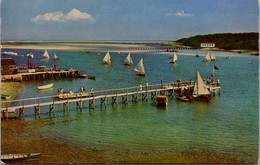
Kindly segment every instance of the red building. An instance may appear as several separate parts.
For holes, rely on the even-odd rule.
[[[1,59],[1,74],[4,75],[17,74],[17,69],[15,61],[11,58],[5,58]]]

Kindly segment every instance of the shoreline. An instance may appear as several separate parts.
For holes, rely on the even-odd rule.
[[[130,44],[132,43],[107,43],[103,42],[97,43],[72,43],[64,43],[60,42],[62,43],[53,43],[57,45],[54,45],[50,44],[50,43],[46,45],[41,45],[33,44],[35,45],[23,44],[7,44],[1,45],[3,50],[4,49],[28,49],[41,50],[45,49],[54,50],[68,50],[66,51],[74,50],[89,51],[93,51],[106,52],[108,48],[99,49],[101,48],[93,48],[93,46],[116,47],[123,48],[140,47],[140,48],[150,43],[139,43],[141,44],[136,43]],[[124,53],[131,52],[129,53],[144,52],[155,52],[159,50],[155,49],[156,50],[148,49],[147,50],[141,49],[122,49],[122,50],[114,48],[109,48],[112,49],[108,51],[113,52],[120,52]],[[233,52],[237,53],[241,52],[242,53],[247,53],[251,55],[258,56],[259,56],[259,51],[255,50],[228,50],[216,48],[212,48],[213,51]],[[178,48],[190,49],[192,48],[187,46],[173,45],[168,45],[171,46],[175,46]],[[209,50],[209,48],[200,48],[196,50]],[[84,47],[80,47],[78,46],[83,46],[81,45],[92,46],[91,48]],[[154,43],[154,45],[161,45],[158,43]],[[68,46],[68,44],[72,45],[74,46]],[[171,52],[165,52],[168,53],[173,53]],[[44,44],[44,43],[45,42],[41,43]],[[146,46],[149,47],[149,45]]]
[[[2,120],[1,129],[1,148],[2,154],[15,153],[42,153],[41,157],[31,160],[18,160],[10,162],[12,163],[21,163],[25,164],[30,163],[51,164],[56,163],[61,164],[66,163],[72,163],[76,164],[81,163],[212,163],[216,164],[221,163],[248,163],[240,158],[229,158],[225,155],[219,156],[209,151],[191,151],[183,152],[179,154],[170,153],[166,154],[165,153],[155,155],[152,153],[145,153],[135,154],[127,151],[125,152],[113,151],[113,156],[111,156],[103,150],[99,150],[90,146],[84,150],[77,147],[72,147],[67,144],[62,144],[55,142],[49,140],[43,137],[40,132],[40,128],[46,124],[44,120],[40,119],[40,121],[32,120],[27,121],[21,120]],[[250,162],[255,164],[257,160]]]

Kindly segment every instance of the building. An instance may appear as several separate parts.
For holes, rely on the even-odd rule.
[[[200,47],[205,48],[211,48],[215,47],[215,43],[212,41],[201,41],[200,43]]]
[[[1,59],[1,74],[4,75],[17,74],[17,69],[15,61],[11,58],[5,58]]]

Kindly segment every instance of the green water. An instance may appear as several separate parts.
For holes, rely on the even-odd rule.
[[[156,53],[131,53],[135,65],[131,66],[124,66],[123,62],[128,53],[111,54],[112,64],[108,66],[102,65],[101,61],[106,52],[102,52],[99,57],[96,52],[89,53],[78,51],[55,51],[61,60],[55,63],[51,60],[47,63],[41,62],[50,66],[54,65],[66,68],[76,68],[85,73],[96,76],[96,80],[83,79],[53,80],[38,81],[27,83],[16,98],[25,98],[52,95],[59,88],[76,91],[83,85],[88,91],[91,87],[95,90],[118,88],[144,85],[146,80],[149,84],[159,84],[162,79],[165,84],[179,79],[184,80],[195,79],[197,69],[203,77],[209,77],[215,64],[220,69],[215,71],[215,77],[221,81],[221,94],[213,97],[211,103],[197,102],[190,103],[182,102],[170,97],[166,109],[156,107],[155,102],[149,98],[147,102],[134,103],[130,101],[125,105],[120,103],[117,107],[112,107],[110,99],[106,108],[101,108],[98,100],[94,110],[88,110],[88,102],[84,103],[84,107],[82,112],[76,110],[76,104],[70,104],[70,114],[63,113],[62,105],[56,107],[56,118],[49,118],[47,107],[41,109],[42,116],[48,124],[41,129],[43,136],[52,140],[74,146],[79,146],[84,149],[91,147],[103,150],[112,156],[115,151],[138,153],[150,153],[155,155],[173,153],[177,154],[188,151],[206,151],[232,158],[238,158],[242,160],[249,161],[258,157],[258,141],[259,137],[258,126],[259,115],[258,111],[259,105],[258,57],[244,54],[221,52],[213,52],[217,57],[217,61],[208,63],[202,62],[207,51],[179,50],[179,53],[195,54],[191,56],[178,55],[178,60],[176,64],[170,64],[169,55]],[[146,77],[137,77],[132,68],[143,58],[146,72]],[[55,83],[53,89],[41,92],[36,91],[36,86],[49,82]],[[17,63],[26,63],[27,59],[17,58]],[[26,117],[30,119],[34,119],[33,110]],[[35,51],[36,57],[33,62],[40,58],[40,54]],[[33,50],[16,50],[25,53]],[[200,54],[199,58],[195,57],[196,52]],[[228,60],[224,56],[231,56]],[[54,51],[49,51],[50,55]]]

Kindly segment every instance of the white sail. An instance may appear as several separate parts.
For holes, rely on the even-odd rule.
[[[210,54],[209,50],[207,54],[205,57],[204,61],[208,62],[211,61]]]
[[[54,59],[58,59],[58,58],[55,52],[54,53]]]
[[[178,57],[177,59],[177,55],[175,51],[173,54],[173,62],[177,61]]]
[[[132,65],[133,63],[133,61],[130,54],[130,52],[124,61],[125,64],[128,65]]]
[[[197,72],[197,79],[194,86],[193,97],[197,97],[201,95],[209,95],[210,93],[207,88],[205,83],[203,81],[198,71]]]
[[[108,51],[102,61],[103,64],[111,64],[111,58],[109,52],[110,51]]]
[[[43,59],[49,59],[49,55],[46,49],[43,55]]]
[[[211,61],[215,61],[216,59],[216,58],[213,54],[211,50],[210,55],[210,59]]]
[[[145,74],[145,71],[143,62],[143,58],[142,58],[134,69],[134,71],[142,74]]]

